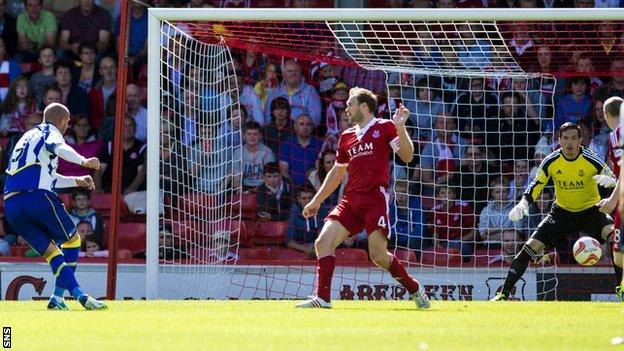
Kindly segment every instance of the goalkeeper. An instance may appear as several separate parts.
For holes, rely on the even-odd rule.
[[[542,221],[514,259],[512,263],[501,291],[491,301],[507,300],[512,289],[524,273],[530,261],[538,260],[547,247],[553,247],[570,235],[582,231],[587,233],[603,244],[607,238],[611,239],[614,227],[612,218],[608,214],[602,213],[597,205],[601,199],[598,190],[598,185],[605,187],[615,187],[616,181],[611,170],[595,153],[580,144],[580,126],[567,121],[560,128],[560,142],[561,148],[548,155],[541,163],[534,180],[529,184],[520,201],[508,214],[509,220],[518,221],[528,214],[528,207],[539,195],[550,179],[554,183],[556,199],[549,213]]]

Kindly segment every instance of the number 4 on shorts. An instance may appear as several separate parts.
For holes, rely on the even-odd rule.
[[[385,216],[381,216],[378,221],[378,225],[383,228],[386,228],[386,225]]]

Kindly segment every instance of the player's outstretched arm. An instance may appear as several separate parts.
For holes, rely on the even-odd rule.
[[[344,176],[346,172],[347,167],[341,167],[334,165],[327,175],[324,181],[315,195],[311,201],[305,207],[302,212],[302,215],[306,218],[313,216],[317,213],[319,208],[322,203],[341,183]]]
[[[85,157],[84,157],[77,152],[70,146],[63,142],[61,143],[57,143],[54,147],[54,153],[61,158],[68,162],[76,164],[81,165],[86,161]]]
[[[55,187],[58,188],[71,188],[76,186],[86,188],[90,190],[95,190],[95,184],[91,176],[80,176],[82,177],[67,176],[56,174],[57,180]]]
[[[399,106],[393,116],[393,121],[395,122],[397,130],[397,134],[399,135],[399,149],[397,152],[398,155],[404,163],[408,163],[412,161],[414,154],[414,148],[410,137],[405,126],[406,121],[409,117],[409,111],[403,104],[399,104]]]

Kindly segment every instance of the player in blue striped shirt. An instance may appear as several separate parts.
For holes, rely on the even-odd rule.
[[[66,289],[88,310],[98,310],[108,308],[103,302],[95,300],[81,289],[74,275],[81,241],[74,224],[54,190],[55,188],[82,187],[92,190],[95,186],[91,176],[73,177],[64,176],[56,173],[59,157],[67,161],[93,169],[99,169],[100,163],[97,158],[86,159],[65,143],[63,136],[70,120],[70,113],[63,104],[53,103],[44,108],[44,122],[24,134],[17,143],[11,155],[8,166],[4,192],[5,208],[5,216],[12,228],[24,238],[34,250],[44,257],[51,267],[56,279],[54,293],[47,304],[49,309],[68,309],[63,298]]]

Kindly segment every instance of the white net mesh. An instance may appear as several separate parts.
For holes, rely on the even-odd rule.
[[[508,213],[522,195],[529,181],[530,173],[534,174],[542,158],[552,151],[552,122],[553,100],[548,88],[555,82],[552,77],[529,78],[520,75],[495,79],[480,76],[462,77],[455,75],[422,75],[403,73],[390,73],[388,83],[388,95],[392,105],[404,104],[411,112],[408,130],[416,147],[418,157],[409,165],[396,165],[394,170],[396,255],[419,270],[416,276],[425,275],[429,267],[435,267],[434,286],[455,286],[458,279],[470,281],[478,280],[472,276],[483,271],[466,269],[482,267],[493,278],[498,277],[501,284],[506,274],[506,268],[548,210],[552,201],[552,194],[543,207],[544,212],[536,206],[526,220],[514,223],[507,218]],[[550,289],[542,294],[553,293],[554,282],[530,280],[525,281],[527,291],[537,291],[535,283],[550,284]],[[542,265],[541,272],[554,272],[555,260],[553,255],[553,262]]]
[[[204,298],[220,295],[218,291],[227,287],[220,279],[227,279],[233,268],[227,264],[234,262],[240,227],[240,186],[241,159],[240,111],[236,78],[229,50],[226,46],[202,43],[166,22],[162,27],[161,125],[160,146],[160,189],[163,193],[164,211],[160,216],[159,279],[160,296],[175,298]]]
[[[491,75],[500,75],[523,74],[524,72],[512,56],[494,22],[414,22],[333,22],[328,24],[350,57],[367,69],[379,69],[404,72],[433,74],[452,71],[456,75],[482,74],[485,70]]]
[[[332,88],[339,81],[371,89],[384,98],[378,116],[387,118],[401,102],[411,111],[408,127],[417,155],[411,164],[395,163],[393,169],[393,199],[390,206],[393,236],[389,247],[435,299],[487,299],[501,286],[512,258],[550,208],[554,194],[550,188],[535,202],[527,219],[515,224],[506,219],[508,211],[521,196],[542,158],[557,148],[554,131],[563,120],[583,121],[586,133],[601,129],[591,110],[574,115],[558,111],[556,101],[568,93],[548,68],[554,58],[546,63],[539,60],[541,74],[525,73],[528,55],[518,55],[522,37],[514,24],[487,22],[300,22],[296,21],[242,22],[188,22],[162,26],[161,173],[165,210],[159,221],[172,224],[173,241],[162,241],[159,286],[167,297],[266,298],[301,298],[314,293],[316,262],[306,249],[313,241],[301,242],[301,246],[284,245],[297,225],[293,216],[270,220],[259,213],[296,209],[298,186],[291,189],[289,206],[266,208],[248,176],[262,177],[266,163],[245,158],[244,121],[258,122],[263,143],[272,149],[275,161],[281,161],[284,151],[279,148],[296,130],[277,126],[270,95],[279,88],[281,64],[294,57],[303,69],[303,79],[315,86],[324,112],[319,126],[330,130],[330,108],[334,108],[334,128],[339,129],[342,111]],[[331,297],[346,299],[407,298],[405,290],[384,271],[375,268],[367,258],[365,235],[336,249],[337,261]],[[571,263],[571,239],[551,251],[524,274],[511,297],[522,299],[556,299],[558,265]],[[537,30],[531,40],[554,48],[557,33]],[[289,110],[300,107],[298,92],[282,96]],[[336,136],[317,128],[314,133],[335,147]],[[607,145],[594,138],[590,147],[603,156]],[[534,23],[535,28],[558,28],[557,24]],[[318,165],[304,170],[321,172]],[[605,268],[590,268],[602,274]],[[240,57],[230,57],[230,49]],[[298,116],[287,118],[293,124]]]

